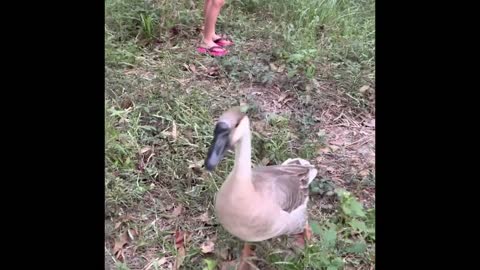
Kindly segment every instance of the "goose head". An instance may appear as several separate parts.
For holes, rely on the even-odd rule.
[[[215,126],[214,133],[214,137],[208,152],[205,162],[205,168],[210,171],[211,171],[220,163],[228,149],[234,148],[237,143],[249,132],[249,121],[247,115],[241,111],[241,107],[235,107],[223,113],[218,120]]]

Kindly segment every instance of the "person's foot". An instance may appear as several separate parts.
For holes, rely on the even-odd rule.
[[[214,42],[215,38],[215,37],[211,40],[207,40],[203,39],[200,45],[201,47],[208,48],[218,46],[220,46]]]
[[[221,36],[216,34],[213,37],[213,42],[217,44],[218,46],[227,47],[225,46],[230,46],[234,44],[232,40],[229,38],[225,36]]]
[[[206,41],[208,42],[203,41],[197,49],[198,52],[208,54],[212,56],[223,56],[227,54],[228,54],[228,50],[225,49],[221,46],[216,43],[212,41]]]

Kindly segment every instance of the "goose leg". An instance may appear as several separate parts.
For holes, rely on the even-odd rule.
[[[307,240],[311,240],[312,236],[312,231],[310,225],[308,223],[305,225],[304,236],[305,234],[305,239]]]
[[[305,245],[305,241],[308,240],[308,241],[311,240],[312,234],[311,228],[308,223],[307,223],[304,228],[304,231],[301,233],[296,235],[296,244],[301,247],[304,247]]]
[[[251,270],[250,264],[247,261],[248,257],[251,257],[253,254],[253,252],[251,247],[252,246],[245,242],[244,247],[243,247],[239,265],[238,270]]]

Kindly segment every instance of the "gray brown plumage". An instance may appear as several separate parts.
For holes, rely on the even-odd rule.
[[[308,161],[298,158],[288,160],[280,165],[251,167],[251,142],[250,125],[248,117],[237,108],[225,112],[220,118],[215,129],[214,139],[206,161],[207,168],[212,169],[221,161],[226,150],[231,146],[235,146],[235,165],[218,192],[216,197],[215,206],[216,214],[223,227],[232,234],[243,240],[252,242],[265,240],[277,236],[302,233],[307,223],[308,186],[316,176],[317,171]]]

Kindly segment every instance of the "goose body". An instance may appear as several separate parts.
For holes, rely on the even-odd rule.
[[[252,168],[251,159],[251,142],[250,123],[248,117],[235,107],[221,116],[215,128],[214,139],[205,163],[208,170],[212,170],[221,160],[227,149],[231,146],[235,146],[235,162],[232,170],[222,185],[215,198],[215,211],[220,223],[228,232],[244,241],[251,242],[261,241],[282,235],[301,234],[308,224],[307,206],[308,202],[308,187],[317,174],[317,170],[307,161],[299,158],[289,159],[280,165],[268,166],[259,166]]]

